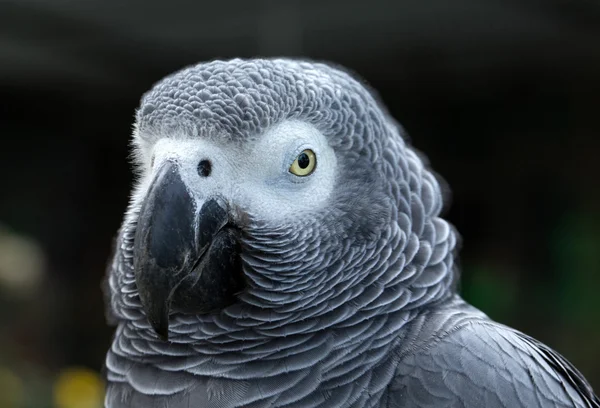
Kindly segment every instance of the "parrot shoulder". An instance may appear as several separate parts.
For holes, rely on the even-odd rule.
[[[439,310],[431,314],[411,329],[412,333],[398,353],[398,364],[394,378],[388,390],[388,407],[585,407],[600,407],[600,401],[582,375],[562,356],[544,344],[518,331],[490,320],[472,307],[473,316],[469,316],[469,307],[465,305],[445,312]]]

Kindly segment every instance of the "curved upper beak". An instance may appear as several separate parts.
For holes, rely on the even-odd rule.
[[[239,256],[240,248],[237,229],[230,227],[227,208],[217,198],[198,202],[181,178],[178,165],[170,160],[161,166],[152,182],[139,214],[135,238],[133,263],[140,300],[151,325],[162,339],[168,339],[169,313],[171,309],[187,313],[205,313],[226,306],[234,301],[233,296],[243,288]]]

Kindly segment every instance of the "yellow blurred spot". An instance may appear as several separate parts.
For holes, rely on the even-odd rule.
[[[16,375],[6,368],[0,368],[0,406],[7,408],[17,408],[22,406],[24,391],[23,381]]]
[[[98,373],[88,369],[82,368],[70,368],[61,372],[54,385],[54,403],[57,408],[101,408],[103,405],[104,391],[104,384]]]

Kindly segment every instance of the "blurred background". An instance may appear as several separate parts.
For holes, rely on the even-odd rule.
[[[0,0],[0,363],[0,407],[100,407],[102,396],[102,363],[114,329],[106,326],[101,285],[113,239],[128,201],[132,178],[128,155],[133,116],[141,94],[163,76],[186,65],[217,58],[265,56],[293,56],[332,61],[346,66],[367,79],[411,136],[413,144],[428,155],[435,170],[445,177],[454,194],[446,215],[464,236],[461,257],[464,296],[491,316],[545,342],[571,360],[600,392],[600,187],[598,165],[600,158],[600,2],[593,0],[408,0],[210,1],[88,0]]]

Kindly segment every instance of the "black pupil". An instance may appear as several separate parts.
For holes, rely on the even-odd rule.
[[[307,154],[303,152],[298,157],[298,164],[301,169],[304,169],[308,167],[310,163],[310,159],[308,155]]]

